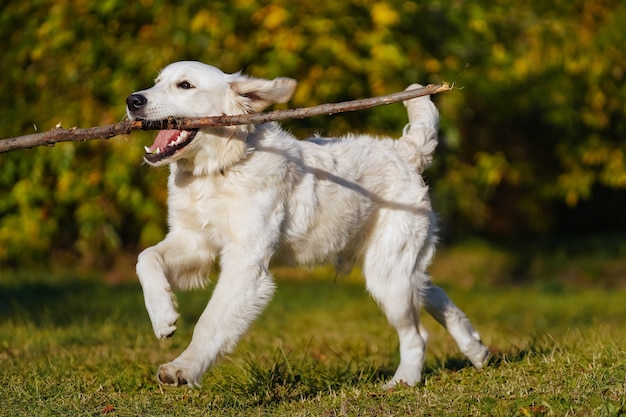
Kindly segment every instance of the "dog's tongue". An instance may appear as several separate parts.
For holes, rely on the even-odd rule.
[[[181,132],[180,130],[160,130],[156,137],[154,142],[149,149],[153,153],[158,147],[162,152],[167,147],[168,143],[175,140]]]

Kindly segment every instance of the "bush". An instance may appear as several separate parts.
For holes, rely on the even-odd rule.
[[[623,211],[625,180],[626,94],[624,45],[626,6],[620,1],[587,2],[580,0],[565,2],[430,2],[426,4],[395,0],[338,2],[236,0],[206,2],[194,0],[176,4],[160,1],[46,1],[10,3],[0,15],[0,28],[3,74],[0,84],[0,133],[6,137],[46,130],[61,122],[65,127],[110,124],[123,119],[125,96],[149,85],[159,69],[174,60],[193,59],[211,63],[230,73],[241,70],[258,77],[291,76],[300,82],[291,106],[298,107],[401,91],[410,83],[449,81],[462,88],[436,97],[442,116],[442,141],[436,166],[428,173],[438,211],[442,214],[445,232],[452,237],[474,232],[488,236],[514,236],[525,233],[554,233],[582,226],[588,229],[626,227],[625,220],[606,221],[605,205]],[[120,251],[145,246],[157,241],[165,232],[165,170],[149,170],[140,163],[145,134],[95,143],[77,143],[0,155],[0,262],[14,264],[71,254],[91,262],[109,263]],[[312,133],[339,134],[352,130],[398,135],[407,117],[399,104],[351,114],[286,123],[299,136]]]

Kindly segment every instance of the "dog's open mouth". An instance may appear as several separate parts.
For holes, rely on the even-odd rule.
[[[196,135],[198,130],[194,129],[195,130],[160,130],[153,144],[149,147],[145,147],[145,153],[144,158],[149,162],[157,162],[173,155],[177,151],[192,142]]]

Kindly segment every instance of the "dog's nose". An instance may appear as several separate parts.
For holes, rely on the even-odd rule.
[[[139,110],[144,106],[146,105],[147,101],[146,97],[140,94],[132,94],[126,99],[126,103],[129,110],[131,111],[135,111]]]

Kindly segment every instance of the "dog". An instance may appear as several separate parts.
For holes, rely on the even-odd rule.
[[[203,286],[219,258],[220,275],[208,305],[197,321],[190,344],[175,360],[160,366],[156,375],[160,384],[198,386],[205,371],[222,355],[230,351],[270,300],[276,288],[269,270],[270,261],[277,258],[305,265],[333,261],[340,271],[348,271],[355,265],[361,266],[367,288],[399,335],[400,365],[385,389],[401,383],[412,386],[421,381],[427,335],[418,318],[422,306],[448,331],[475,368],[482,369],[490,354],[466,316],[430,278],[426,271],[435,251],[436,225],[426,184],[421,175],[431,162],[437,143],[438,111],[428,96],[405,101],[409,122],[398,140],[352,134],[342,138],[314,137],[298,141],[277,123],[160,131],[152,145],[145,148],[144,160],[151,166],[169,165],[168,193],[169,231],[163,241],[139,253],[136,269],[143,290],[147,311],[157,338],[168,338],[176,331],[177,311],[172,289],[189,289]],[[297,85],[291,78],[261,79],[236,73],[228,75],[217,68],[198,62],[183,61],[168,65],[160,73],[153,87],[133,93],[126,99],[128,117],[133,120],[161,120],[166,118],[248,114],[261,111],[273,104],[289,101]]]

